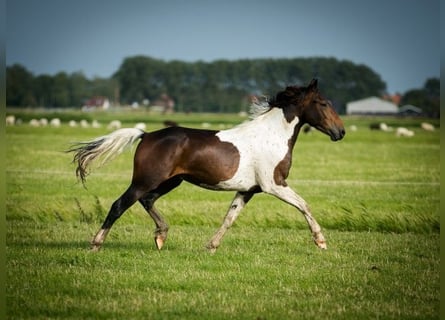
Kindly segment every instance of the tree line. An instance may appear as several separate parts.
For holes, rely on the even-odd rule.
[[[104,78],[97,78],[90,80],[82,72],[77,72],[70,74],[64,72],[60,72],[52,76],[43,74],[35,76],[22,65],[16,64],[6,68],[6,105],[10,107],[35,107],[54,108],[81,107],[85,101],[94,96],[98,96],[113,97],[116,86],[116,81],[112,78],[108,79]]]
[[[166,61],[145,56],[133,56],[125,59],[114,75],[109,78],[100,78],[88,79],[80,72],[69,74],[62,72],[55,75],[34,75],[21,65],[8,66],[6,72],[6,100],[8,106],[59,108],[82,106],[85,101],[94,96],[106,96],[115,105],[128,105],[136,102],[153,101],[166,94],[176,102],[175,110],[185,112],[236,112],[248,110],[250,95],[267,95],[271,96],[288,85],[305,85],[314,77],[319,78],[319,85],[323,93],[330,98],[339,112],[343,113],[347,102],[370,96],[382,96],[386,90],[386,85],[379,75],[366,65],[330,58],[259,59],[221,60],[210,62],[202,62]],[[430,101],[421,97],[426,92],[407,95],[415,98],[423,103]]]

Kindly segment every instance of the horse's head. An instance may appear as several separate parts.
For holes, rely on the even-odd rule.
[[[332,141],[340,140],[345,136],[345,131],[343,123],[334,109],[331,102],[323,97],[320,93],[317,86],[317,80],[313,79],[307,87],[301,87],[291,86],[287,87],[285,91],[278,93],[275,99],[271,104],[276,107],[282,108],[287,121],[291,121],[297,116],[300,120],[300,125],[307,123],[313,127],[326,134],[329,135]]]

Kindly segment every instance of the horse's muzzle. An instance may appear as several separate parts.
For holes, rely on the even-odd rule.
[[[334,128],[329,130],[329,135],[332,141],[336,141],[340,140],[344,137],[346,133],[344,127],[340,127],[342,128]]]

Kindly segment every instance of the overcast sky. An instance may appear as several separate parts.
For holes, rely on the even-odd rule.
[[[87,76],[109,77],[117,71],[124,58],[136,55],[145,55],[166,60],[211,61],[218,59],[263,58],[330,57],[368,65],[385,80],[389,93],[403,93],[410,89],[422,87],[428,77],[440,77],[440,27],[439,0],[256,0],[226,0],[222,1],[182,0],[7,0],[6,23],[6,65],[20,63],[36,75],[81,71]]]

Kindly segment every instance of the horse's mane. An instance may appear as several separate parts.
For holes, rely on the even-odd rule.
[[[263,97],[257,98],[252,102],[252,103],[250,107],[249,116],[252,120],[256,118],[270,110],[272,108],[268,101],[268,98],[265,96],[261,96]]]
[[[264,96],[255,99],[252,103],[250,107],[250,118],[254,119],[265,113],[271,109],[275,107],[282,108],[288,105],[293,101],[300,99],[301,94],[305,92],[306,87],[289,86],[284,90],[277,93],[276,96],[269,100],[268,97]]]

